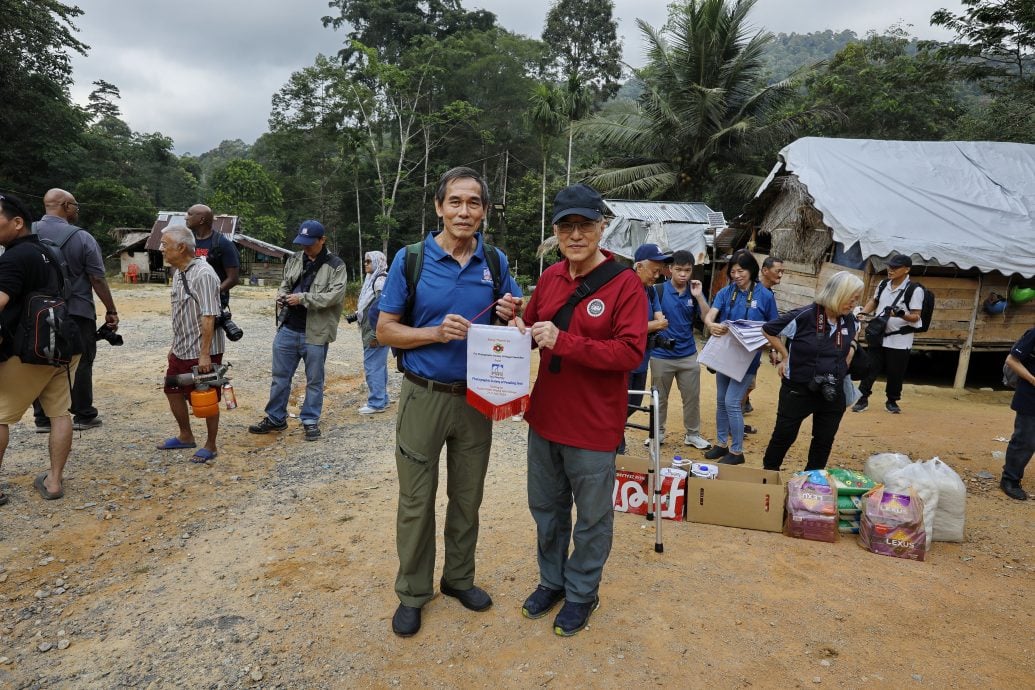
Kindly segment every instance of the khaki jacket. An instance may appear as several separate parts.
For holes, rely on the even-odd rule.
[[[346,267],[344,261],[335,255],[331,254],[328,261],[319,268],[308,292],[302,293],[301,303],[306,309],[306,344],[321,345],[333,342],[336,338],[338,325],[342,311],[347,282]],[[278,291],[278,298],[288,294],[303,272],[303,252],[298,251],[287,260],[284,270],[284,276]]]

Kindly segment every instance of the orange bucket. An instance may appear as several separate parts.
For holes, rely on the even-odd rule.
[[[201,391],[197,390],[193,390],[190,395],[190,400],[194,416],[201,418],[206,418],[215,416],[219,414],[219,408],[217,391],[213,388]]]

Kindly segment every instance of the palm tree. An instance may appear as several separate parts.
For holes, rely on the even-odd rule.
[[[565,92],[557,86],[547,83],[536,83],[529,98],[529,108],[525,114],[526,119],[535,131],[539,142],[542,159],[541,219],[541,244],[545,239],[546,198],[547,178],[547,165],[554,140],[563,129],[568,118]],[[540,255],[540,274],[543,268],[543,260]]]
[[[735,168],[752,153],[762,150],[770,152],[792,139],[800,123],[815,112],[781,116],[779,110],[793,90],[792,78],[766,86],[763,80],[763,50],[773,37],[767,31],[748,36],[747,16],[757,0],[686,0],[671,7],[668,25],[660,31],[638,19],[649,46],[649,64],[638,74],[646,86],[637,112],[608,119],[598,117],[576,124],[576,131],[596,141],[604,151],[620,152],[589,174],[588,182],[607,194],[633,198],[700,199],[713,181],[731,182]]]

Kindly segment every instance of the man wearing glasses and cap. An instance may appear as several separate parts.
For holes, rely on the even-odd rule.
[[[561,190],[554,200],[553,231],[564,259],[543,272],[523,317],[529,323],[534,344],[540,348],[540,366],[525,418],[529,425],[528,448],[528,504],[537,528],[538,585],[525,601],[521,613],[532,620],[545,616],[563,599],[565,603],[552,623],[556,635],[573,636],[586,627],[593,611],[599,606],[599,586],[612,543],[615,455],[625,427],[628,373],[644,360],[648,319],[644,283],[598,246],[605,226],[603,198],[592,188],[578,183]],[[576,522],[572,524],[572,504],[576,507]]]
[[[887,272],[888,278],[880,282],[873,296],[862,309],[864,313],[880,316],[886,313],[890,314],[881,347],[868,347],[870,362],[870,371],[860,386],[861,396],[852,408],[853,413],[866,410],[876,377],[883,372],[886,379],[886,411],[895,414],[902,413],[898,403],[901,396],[903,382],[914,337],[912,331],[898,332],[905,326],[919,327],[921,323],[921,311],[924,299],[923,288],[918,285],[910,289],[909,273],[912,265],[911,257],[903,254],[896,254],[888,262]]]
[[[249,427],[249,433],[264,434],[287,429],[287,406],[291,388],[291,381],[300,361],[305,362],[306,392],[299,416],[303,426],[305,441],[317,441],[321,435],[319,422],[322,410],[326,359],[329,346],[336,338],[347,282],[345,262],[327,250],[324,225],[315,220],[307,220],[301,224],[294,243],[303,247],[286,261],[283,279],[277,294],[278,328],[273,344],[271,391],[264,418],[260,422]]]

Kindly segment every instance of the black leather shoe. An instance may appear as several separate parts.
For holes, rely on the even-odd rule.
[[[401,637],[410,637],[416,634],[419,630],[421,626],[421,608],[417,607],[412,607],[400,604],[392,619],[392,629],[395,634]]]
[[[491,607],[493,603],[490,596],[482,589],[474,585],[470,589],[462,590],[458,590],[451,587],[443,581],[440,581],[440,589],[443,594],[458,599],[463,606],[473,611],[483,611]]]
[[[1028,500],[1028,495],[1020,486],[1019,482],[1003,478],[1001,481],[1000,486],[1003,492],[1008,496],[1016,500]]]

